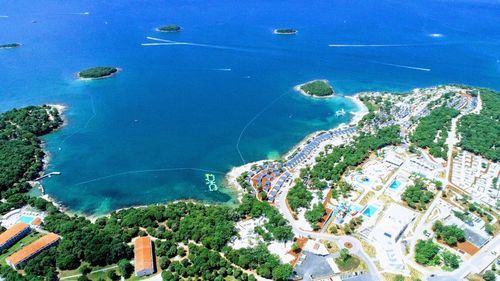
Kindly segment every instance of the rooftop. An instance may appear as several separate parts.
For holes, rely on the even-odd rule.
[[[6,258],[6,261],[10,264],[14,266],[26,260],[35,254],[39,251],[49,246],[59,240],[60,238],[59,236],[53,233],[49,233],[40,238],[34,242],[26,246],[17,252]]]
[[[153,269],[152,243],[150,238],[146,236],[147,237],[140,237],[135,240],[135,271],[138,272],[147,269]]]
[[[19,233],[23,231],[27,228],[29,228],[29,225],[25,223],[19,222],[11,227],[1,234],[0,235],[0,245],[3,245],[12,238],[19,234]]]

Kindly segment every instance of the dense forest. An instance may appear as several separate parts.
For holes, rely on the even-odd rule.
[[[48,106],[31,106],[24,108],[11,110],[0,115],[0,190],[2,198],[9,202],[9,197],[14,196],[19,197],[20,193],[26,192],[30,187],[24,182],[36,178],[43,166],[43,159],[44,155],[41,145],[40,136],[44,135],[59,127],[62,122],[61,117],[56,109]],[[8,211],[3,205],[0,209],[3,212]]]
[[[369,156],[370,152],[374,151],[388,145],[395,145],[400,143],[400,126],[392,126],[380,129],[374,134],[362,134],[358,137],[350,144],[333,148],[332,151],[317,158],[317,163],[309,172],[311,177],[335,182],[339,181],[342,175],[348,168],[357,166],[365,160]]]
[[[410,141],[420,147],[429,149],[429,153],[435,157],[438,157],[446,159],[448,150],[448,147],[445,142],[448,136],[448,132],[451,128],[451,120],[459,114],[459,111],[455,109],[447,107],[438,107],[431,112],[428,116],[421,118],[416,129],[410,136]]]
[[[482,109],[480,114],[469,114],[459,119],[458,130],[460,136],[460,146],[468,151],[479,154],[490,160],[496,161],[500,161],[500,93],[486,89],[480,89],[480,97],[482,101]]]
[[[331,86],[326,82],[322,80],[314,80],[316,81],[309,82],[300,86],[301,90],[308,95],[316,96],[321,97],[331,96],[333,94],[333,90]]]
[[[79,78],[92,79],[101,78],[109,76],[117,72],[119,70],[115,67],[111,67],[108,66],[104,67],[96,67],[84,70],[78,73]]]

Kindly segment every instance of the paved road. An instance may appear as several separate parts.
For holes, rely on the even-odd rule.
[[[281,189],[281,192],[277,196],[275,202],[278,209],[284,216],[288,220],[292,227],[293,231],[296,236],[308,237],[334,242],[335,242],[341,249],[346,242],[350,242],[353,246],[349,251],[363,260],[368,267],[369,270],[367,275],[369,275],[372,280],[383,280],[377,269],[375,265],[370,258],[363,249],[360,241],[354,237],[348,236],[338,236],[330,234],[324,233],[320,233],[309,231],[303,230],[297,225],[297,221],[293,217],[286,205],[286,195],[290,188],[289,184]]]

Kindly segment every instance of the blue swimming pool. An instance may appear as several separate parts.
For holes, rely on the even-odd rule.
[[[28,224],[30,224],[33,220],[34,218],[30,216],[21,216],[18,220],[18,222],[22,222]]]
[[[399,180],[395,179],[391,184],[389,187],[391,189],[395,190],[399,188],[400,188],[401,184],[401,182]]]
[[[378,208],[372,205],[368,205],[365,209],[362,214],[368,217],[371,217],[377,212]]]

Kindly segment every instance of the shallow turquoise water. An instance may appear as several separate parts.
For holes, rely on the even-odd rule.
[[[103,213],[120,207],[190,198],[216,202],[230,202],[232,197],[223,192],[210,192],[204,182],[204,175],[208,170],[219,179],[233,166],[283,153],[312,131],[334,127],[350,119],[349,115],[339,118],[334,113],[337,109],[356,110],[349,100],[339,97],[327,101],[310,99],[293,92],[293,85],[317,78],[329,79],[340,95],[367,90],[402,90],[445,83],[464,83],[500,89],[499,4],[492,1],[473,2],[423,1],[401,4],[391,1],[317,1],[305,5],[303,1],[102,1],[0,1],[0,21],[0,42],[23,42],[23,48],[0,51],[0,111],[29,104],[63,103],[69,106],[67,127],[45,138],[52,157],[48,171],[61,171],[62,175],[45,180],[43,184],[48,193],[73,210],[90,213]],[[98,65],[116,65],[124,70],[112,79],[90,82],[74,81],[74,74],[79,70]],[[179,34],[158,34],[153,28],[166,23],[177,23],[185,29]],[[271,31],[274,27],[296,27],[300,32],[295,36],[274,36]],[[146,37],[189,43],[169,46],[142,46],[141,43],[161,43]]]

